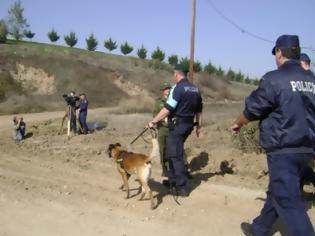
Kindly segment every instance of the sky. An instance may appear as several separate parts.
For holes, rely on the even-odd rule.
[[[57,44],[66,45],[63,39],[64,35],[68,34],[72,31],[76,33],[79,41],[76,47],[86,48],[85,39],[93,32],[99,43],[96,51],[108,52],[104,47],[104,41],[110,37],[120,45],[126,41],[136,49],[143,45],[148,51],[149,57],[158,45],[165,52],[167,57],[173,54],[183,57],[189,56],[192,7],[192,0],[91,0],[87,1],[79,0],[56,0],[52,1],[36,0],[21,0],[24,11],[24,15],[30,25],[29,29],[36,34],[32,41],[50,43],[47,34],[53,27],[61,37]],[[307,47],[301,51],[307,53],[315,63],[315,51],[305,49],[309,47],[315,48],[315,32],[314,28],[315,16],[315,0],[197,0],[196,21],[195,58],[205,65],[210,61],[216,66],[220,66],[226,71],[231,68],[253,78],[259,78],[268,71],[276,69],[275,59],[271,52],[277,37],[283,34],[295,34],[299,36],[301,47]],[[15,0],[0,0],[0,20],[8,17],[8,10]],[[117,48],[113,53],[121,54]],[[136,56],[136,50],[131,54]]]

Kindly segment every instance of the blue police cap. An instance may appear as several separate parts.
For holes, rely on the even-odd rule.
[[[274,47],[272,50],[272,54],[275,55],[275,49],[278,48],[298,48],[299,46],[299,39],[297,35],[282,35],[279,37],[278,38]]]
[[[300,61],[304,61],[305,62],[310,63],[311,61],[308,55],[304,53],[301,53],[300,56]]]

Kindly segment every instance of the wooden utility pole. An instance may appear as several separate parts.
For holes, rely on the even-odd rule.
[[[190,55],[189,72],[189,77],[193,83],[193,71],[194,57],[195,39],[195,30],[196,12],[196,0],[192,0],[192,17],[191,34],[191,38],[190,51]]]

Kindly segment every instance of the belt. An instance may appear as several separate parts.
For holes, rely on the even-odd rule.
[[[185,123],[193,123],[194,121],[194,117],[181,117],[177,116],[172,119],[174,119],[178,121],[178,122]]]

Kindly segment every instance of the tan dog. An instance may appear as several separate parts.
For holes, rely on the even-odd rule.
[[[141,201],[148,192],[151,203],[151,209],[154,209],[154,205],[152,191],[148,185],[148,181],[151,175],[151,162],[152,158],[159,155],[159,149],[158,142],[156,138],[152,138],[152,150],[150,156],[142,154],[129,152],[121,149],[120,143],[112,144],[109,145],[108,150],[109,157],[114,159],[116,161],[118,172],[122,175],[123,184],[121,188],[126,190],[127,194],[126,198],[128,199],[130,197],[128,180],[131,174],[137,174],[139,180],[141,185],[140,186],[139,192],[142,192],[140,199]]]

